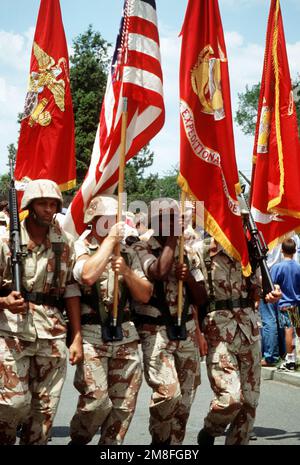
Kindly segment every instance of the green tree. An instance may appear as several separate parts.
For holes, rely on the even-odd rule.
[[[255,84],[250,88],[246,84],[246,89],[244,93],[238,93],[238,109],[236,113],[235,118],[236,123],[240,126],[244,134],[249,135],[254,135],[256,126],[257,118],[258,103],[260,90],[260,84]],[[300,77],[299,75],[293,83],[293,87],[296,109],[298,121],[298,130],[300,126]]]
[[[236,113],[235,120],[242,130],[244,134],[249,135],[253,135],[255,132],[257,117],[257,113],[258,103],[260,88],[260,84],[256,84],[250,88],[246,84],[246,89],[244,93],[238,93],[238,109]]]
[[[152,199],[153,193],[156,188],[158,174],[150,174],[149,176],[145,176],[145,170],[150,167],[153,163],[154,154],[147,145],[134,157],[126,164],[125,175],[125,189],[127,193],[128,204],[136,200],[142,200],[147,203]]]
[[[153,199],[161,197],[169,197],[179,199],[180,189],[177,183],[177,178],[179,170],[177,166],[170,169],[165,175],[161,177],[156,173],[152,173],[145,177],[145,170],[151,166],[153,162],[154,154],[149,148],[148,145],[141,150],[139,154],[132,159],[126,166],[125,175],[125,189],[127,193],[128,206],[132,201],[141,200],[149,204]]]
[[[74,51],[70,59],[71,65],[70,74],[70,78],[75,120],[76,156],[77,170],[77,186],[79,188],[87,172],[89,165],[99,119],[100,110],[106,86],[108,66],[108,48],[111,44],[104,40],[99,32],[94,31],[90,24],[87,31],[81,34],[74,39],[73,44]]]
[[[0,201],[3,200],[8,200],[8,192],[10,184],[10,176],[7,174],[5,174],[0,176]]]
[[[179,173],[179,169],[178,166],[175,166],[169,170],[163,177],[159,178],[158,182],[158,186],[157,197],[168,197],[173,198],[177,200],[179,200],[180,194],[180,189],[177,182],[177,178]]]
[[[16,157],[17,150],[14,144],[9,144],[8,148],[7,146],[8,152],[8,161],[7,165],[9,169],[10,165],[10,159],[11,161],[12,159],[13,167],[15,167]]]
[[[8,198],[8,192],[10,184],[10,173],[6,173],[0,176],[0,200],[7,200]],[[11,158],[13,162],[13,167],[15,164],[16,152],[16,148],[14,144],[11,144],[7,147],[8,151],[8,160],[7,167],[11,166],[9,164]]]

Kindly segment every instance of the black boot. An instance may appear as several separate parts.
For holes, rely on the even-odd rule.
[[[212,446],[214,445],[215,437],[211,436],[205,429],[202,429],[198,434],[197,439],[198,445],[201,446]]]

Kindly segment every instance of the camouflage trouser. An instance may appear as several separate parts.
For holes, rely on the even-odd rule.
[[[234,340],[231,344],[225,342],[221,342],[215,347],[209,347],[208,354],[206,359],[207,367],[207,371],[212,390],[214,391],[215,397],[211,403],[209,412],[204,421],[204,425],[207,432],[213,436],[219,436],[224,434],[227,425],[230,425],[226,440],[227,445],[239,444],[243,445],[248,444],[249,436],[254,424],[256,410],[258,403],[260,389],[261,357],[260,342],[249,343],[241,332],[238,330]]]
[[[101,435],[99,444],[121,445],[123,441],[135,411],[137,396],[142,380],[142,370],[137,341],[119,345],[109,344],[95,345],[84,341],[84,362],[77,366],[74,381],[74,385],[80,394],[76,412],[71,421],[70,434],[73,443],[80,444],[88,444],[100,427]]]
[[[19,424],[23,424],[20,444],[46,444],[49,436],[58,405],[66,373],[66,348],[64,339],[45,340],[39,339],[34,342],[23,341],[15,337],[0,337],[0,444],[14,444],[16,440],[16,429]]]
[[[196,337],[194,322],[187,322],[188,334],[187,341],[169,341],[164,326],[143,325],[139,332],[142,344],[145,378],[147,383],[153,390],[150,405],[150,419],[149,428],[153,444],[163,443],[181,444],[185,436],[186,425],[197,387],[200,383],[200,360]]]

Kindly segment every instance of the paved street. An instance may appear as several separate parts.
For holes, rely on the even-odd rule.
[[[257,413],[257,417],[255,425],[255,431],[258,437],[257,441],[251,441],[250,444],[269,445],[300,445],[300,422],[299,418],[300,406],[300,387],[295,386],[271,380],[263,380],[262,385],[260,403]],[[51,444],[67,444],[69,440],[68,432],[70,420],[74,412],[77,400],[77,394],[72,384],[74,369],[70,367],[67,380],[64,386],[62,398],[53,428],[53,436]],[[202,384],[198,389],[187,428],[185,445],[196,445],[197,432],[201,427],[212,396],[206,374],[205,364],[201,363]],[[148,431],[148,407],[150,391],[144,381],[139,394],[136,412],[127,435],[125,444],[132,445],[147,445],[151,443]],[[216,439],[216,444],[224,444],[224,437]],[[98,444],[96,436],[91,444]]]

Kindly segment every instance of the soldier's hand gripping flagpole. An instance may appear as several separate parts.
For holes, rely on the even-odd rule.
[[[123,97],[122,127],[121,132],[120,158],[119,163],[118,195],[118,207],[117,222],[123,221],[122,220],[123,204],[122,204],[124,189],[125,164],[126,148],[126,138],[127,124],[128,114],[127,107],[128,99]],[[115,272],[114,279],[113,309],[113,327],[117,327],[118,312],[119,290],[118,272]],[[119,257],[120,255],[120,243],[118,243],[115,248],[115,255]]]

